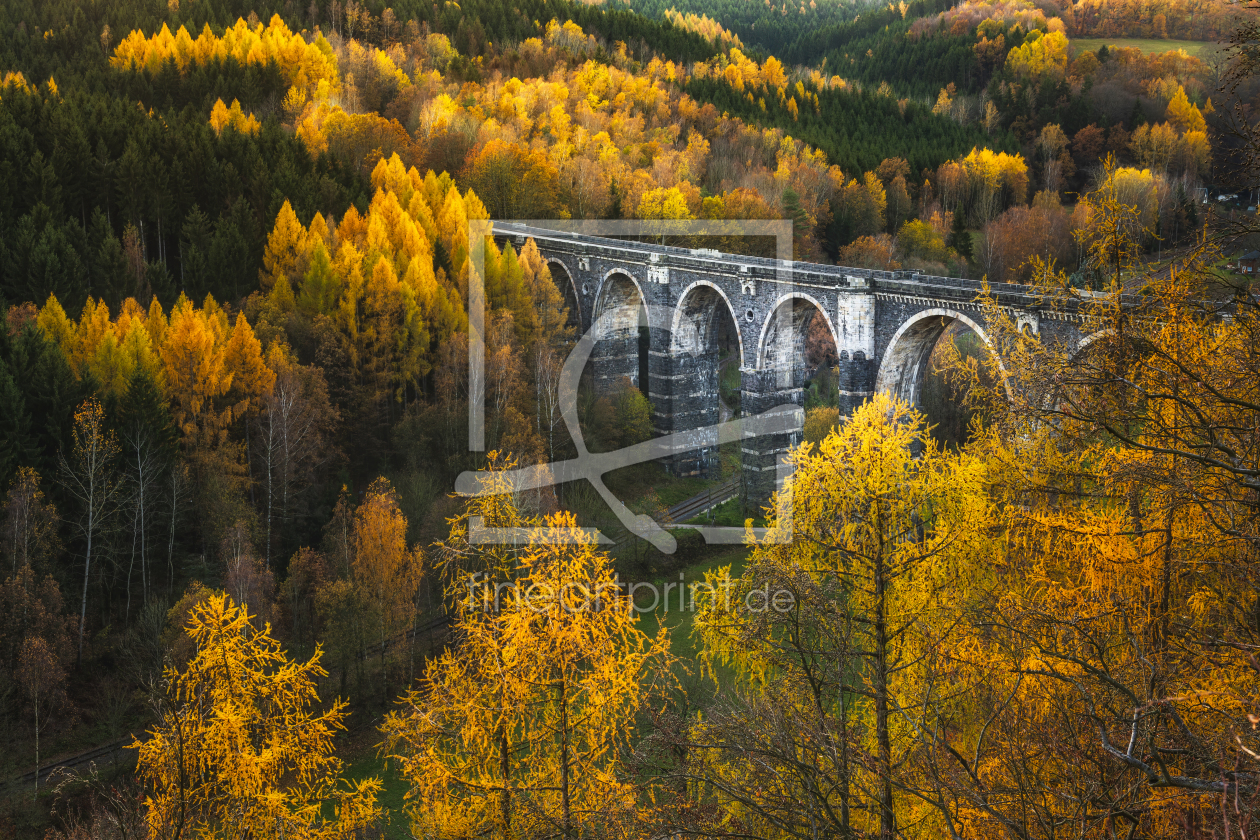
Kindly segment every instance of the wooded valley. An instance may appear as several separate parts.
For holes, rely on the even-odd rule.
[[[888,3],[823,0],[440,0],[0,0],[0,734],[0,838],[990,838],[1247,838],[1260,827],[1260,347],[1256,13],[1200,0],[916,0]],[[955,323],[926,356],[918,405],[878,392],[847,414],[834,335],[815,317],[802,346],[804,426],[789,485],[771,499],[729,498],[742,479],[739,446],[722,445],[710,476],[676,475],[654,462],[610,472],[607,486],[637,514],[674,522],[679,550],[667,555],[627,532],[588,482],[520,491],[510,471],[577,456],[559,401],[561,369],[582,324],[573,295],[533,241],[489,240],[480,274],[469,252],[469,223],[487,219],[790,220],[794,260],[1032,286],[1044,319],[1072,320],[1090,340],[1075,347],[1043,339],[982,291],[983,337]],[[575,405],[586,447],[604,453],[651,439],[656,411],[648,383],[585,377]],[[738,418],[742,374],[733,312],[717,334],[718,414]],[[484,379],[469,378],[471,283],[485,288]],[[666,244],[772,257],[765,240],[671,236]],[[768,529],[740,546],[709,546],[694,528],[712,523]],[[479,471],[500,492],[468,498],[453,491],[464,471]],[[470,404],[484,404],[486,451],[469,451]],[[481,541],[478,527],[513,529],[509,544]]]

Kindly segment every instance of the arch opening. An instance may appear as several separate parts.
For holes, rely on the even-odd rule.
[[[949,447],[963,446],[970,438],[976,411],[965,405],[966,385],[949,376],[947,369],[954,354],[979,360],[982,376],[988,371],[987,360],[991,351],[989,339],[982,326],[963,314],[947,310],[934,309],[919,313],[901,326],[886,349],[880,365],[876,385],[878,391],[890,393],[920,410],[924,415],[938,444]]]
[[[621,377],[628,378],[634,386],[647,394],[650,336],[645,299],[634,278],[622,272],[612,272],[604,281],[600,288],[592,315],[592,321],[600,331],[596,336],[597,348],[592,358],[595,369],[596,386],[600,388],[614,386]]]
[[[729,419],[739,416],[740,404],[741,370],[744,365],[741,329],[729,300],[719,287],[706,281],[697,281],[684,291],[675,308],[670,336],[670,353],[676,359],[688,354],[704,369],[706,379],[713,378],[701,392],[709,396],[705,410],[714,410],[710,422]]]
[[[758,350],[758,369],[775,371],[776,386],[781,389],[812,389],[815,401],[833,406],[837,396],[833,369],[838,359],[838,342],[833,324],[821,304],[809,295],[794,293],[780,300],[764,324]]]

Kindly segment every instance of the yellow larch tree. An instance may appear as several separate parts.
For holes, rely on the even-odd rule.
[[[293,290],[293,306],[306,314],[326,314],[333,320],[366,402],[382,409],[386,398],[402,402],[415,395],[435,363],[437,348],[468,326],[458,279],[466,278],[467,206],[484,217],[484,210],[471,192],[461,195],[448,176],[420,175],[414,167],[406,168],[397,154],[379,160],[370,174],[375,191],[366,216],[351,207],[336,226],[317,215],[305,229],[287,203],[282,207],[267,241],[262,277],[265,288],[285,277]],[[454,278],[437,266],[435,254],[439,247],[447,254]]]
[[[1166,120],[1184,132],[1190,132],[1195,131],[1206,132],[1206,122],[1202,113],[1199,108],[1189,101],[1183,86],[1178,85],[1176,91],[1170,100],[1165,115]]]
[[[980,441],[1005,550],[993,564],[995,596],[978,614],[984,637],[961,667],[989,675],[973,696],[977,717],[989,720],[983,735],[947,754],[949,786],[966,805],[962,819],[980,837],[1038,836],[1045,825],[1067,826],[1077,836],[1186,836],[1189,827],[1216,824],[1222,799],[1249,807],[1260,751],[1255,726],[1256,647],[1260,640],[1254,620],[1255,546],[1260,543],[1254,482],[1260,451],[1255,431],[1259,363],[1254,348],[1258,311],[1244,299],[1223,319],[1206,301],[1225,299],[1237,282],[1211,268],[1220,256],[1206,247],[1181,270],[1140,273],[1146,295],[1121,298],[1117,286],[1108,295],[1081,296],[1052,264],[1035,271],[1048,311],[1073,311],[1090,332],[1089,342],[1060,342],[1029,334],[988,302],[989,335],[1007,371],[1019,371],[987,401],[992,432]],[[1108,253],[1130,254],[1141,227],[1114,222],[1106,227]]]
[[[301,34],[293,33],[278,15],[274,15],[265,27],[261,22],[253,26],[240,18],[219,37],[206,24],[195,40],[182,25],[174,35],[166,24],[149,38],[140,30],[131,31],[116,47],[109,63],[117,69],[146,69],[156,74],[165,62],[173,62],[182,74],[192,64],[202,65],[230,58],[243,65],[276,62],[290,85],[327,96],[339,90],[336,59],[328,42],[319,34],[309,43]]]
[[[263,257],[264,268],[258,272],[262,291],[269,291],[280,277],[285,277],[295,288],[306,269],[306,260],[309,253],[307,232],[298,219],[289,201],[285,200],[279,212],[266,244]]]
[[[1155,233],[1151,198],[1154,192],[1154,183],[1150,172],[1117,166],[1113,155],[1107,155],[1100,185],[1082,199],[1086,209],[1086,224],[1072,233],[1087,252],[1086,264],[1098,273],[1115,292],[1121,289],[1124,274],[1131,271],[1138,264],[1146,239]]]
[[[1068,38],[1062,32],[1054,31],[1044,33],[1039,30],[1034,30],[1029,33],[1022,45],[1011,49],[1007,56],[1006,63],[1011,70],[1019,74],[1035,78],[1045,75],[1061,78],[1065,75],[1067,66]]]
[[[609,558],[597,550],[569,514],[557,514],[539,522],[519,514],[508,481],[491,470],[486,479],[500,494],[476,498],[458,521],[446,549],[448,594],[456,609],[456,643],[431,664],[421,682],[386,719],[382,730],[410,785],[408,810],[414,833],[421,836],[491,836],[497,838],[580,837],[619,825],[633,813],[633,787],[618,769],[632,734],[634,717],[645,701],[648,684],[669,655],[667,635],[648,638],[638,627],[628,601],[615,580]],[[473,524],[519,534],[509,544],[470,542],[469,527]]]
[[[199,310],[186,299],[182,298],[172,310],[160,352],[163,360],[163,370],[168,388],[173,397],[173,416],[186,439],[194,440],[204,434],[221,429],[226,421],[216,409],[215,401],[231,388],[231,378],[221,346],[221,336],[211,318],[204,309]]]
[[[406,540],[407,522],[399,506],[395,491],[387,479],[379,478],[369,487],[365,499],[354,514],[354,580],[365,602],[372,605],[377,631],[375,643],[378,647],[382,672],[382,687],[387,686],[385,667],[386,647],[394,635],[407,630],[414,624],[416,605],[415,601],[423,573],[423,553],[419,547],[409,548]]]
[[[136,739],[130,746],[138,753],[138,774],[147,786],[145,822],[155,838],[187,838],[287,837],[314,840],[338,840],[374,825],[381,813],[375,799],[382,787],[376,778],[351,783],[340,780],[341,762],[334,754],[333,735],[344,728],[345,703],[337,700],[321,712],[314,681],[325,675],[319,650],[305,663],[290,661],[268,627],[254,628],[247,612],[224,593],[211,593],[192,607],[185,630],[195,653],[183,669],[166,668],[164,697],[156,704],[157,723],[147,740]]]
[[[702,660],[711,672],[720,665],[734,668],[747,695],[700,718],[690,735],[684,777],[713,784],[717,797],[755,836],[860,836],[895,838],[913,825],[941,836],[950,815],[912,792],[917,786],[915,757],[959,692],[948,669],[938,667],[966,645],[959,619],[984,576],[989,508],[984,489],[984,466],[975,459],[938,450],[920,414],[882,393],[872,398],[814,448],[809,443],[791,452],[794,474],[775,499],[766,539],[757,545],[742,576],[732,580],[728,568],[707,573],[693,630],[704,643]],[[749,753],[761,758],[750,767]]]
[[[224,128],[231,128],[242,134],[256,135],[261,128],[261,122],[252,114],[244,114],[238,100],[234,99],[230,107],[225,105],[222,99],[218,99],[211,110],[210,124],[217,136],[221,135]]]
[[[261,345],[243,313],[238,313],[236,321],[222,351],[224,371],[231,378],[228,396],[231,401],[230,418],[235,419],[257,409],[262,399],[271,392],[275,379],[275,373],[267,365],[263,355]]]

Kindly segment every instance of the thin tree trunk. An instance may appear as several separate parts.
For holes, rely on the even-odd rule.
[[[34,777],[35,777],[34,785],[36,793],[38,792],[40,763],[40,753],[39,734],[40,730],[39,715],[39,704],[37,699],[34,705],[35,721],[35,756],[36,760]]]
[[[138,538],[137,530],[138,522],[138,512],[133,513],[133,544],[130,556],[127,576],[126,577],[126,593],[125,622],[129,620],[129,613],[131,602],[131,585],[136,556],[136,550]]]
[[[1158,632],[1159,638],[1155,648],[1162,653],[1166,650],[1170,633],[1170,612],[1173,554],[1173,525],[1175,513],[1175,509],[1170,508],[1165,518],[1164,529],[1165,542],[1161,572],[1160,619]]]
[[[274,496],[273,479],[273,460],[272,453],[274,448],[271,441],[272,433],[270,429],[272,418],[268,417],[268,444],[266,460],[267,523],[266,528],[266,539],[265,560],[267,568],[271,569],[271,554],[273,513],[272,506]]]
[[[560,682],[561,743],[560,784],[562,795],[562,837],[571,838],[571,809],[569,771],[569,748],[567,710],[567,688],[564,675]]]
[[[380,637],[380,662],[382,671],[381,675],[382,685],[382,698],[388,704],[388,687],[387,674],[385,664],[385,655],[387,638],[386,634],[387,626],[385,598],[381,596],[380,603],[381,618]]]
[[[144,468],[138,457],[138,468],[140,477],[139,488],[140,547],[143,597],[146,604],[149,597],[149,582],[147,574],[146,537],[145,502],[145,489]]]
[[[503,834],[505,838],[511,836],[510,828],[511,816],[511,794],[509,782],[510,769],[508,743],[505,724],[501,723],[499,732],[500,769],[502,781],[502,786],[500,806]]]
[[[250,490],[250,502],[252,506],[256,506],[256,500],[254,486],[252,467],[252,449],[250,441],[250,422],[245,422],[245,450],[247,458],[247,475],[249,480]]]
[[[77,664],[81,667],[86,618],[86,606],[90,573],[92,546],[92,536],[94,528],[94,480],[89,482],[89,492],[92,496],[88,504],[88,515],[87,542],[85,558],[85,575],[82,593],[77,658]]]
[[[876,554],[873,575],[874,579],[875,611],[874,629],[875,635],[875,702],[879,781],[877,790],[880,814],[880,840],[892,840],[895,836],[895,824],[893,811],[891,773],[891,750],[889,730],[888,695],[888,678],[886,608],[886,574],[885,557],[882,544]]]
[[[173,562],[173,553],[178,503],[178,476],[177,469],[173,466],[171,472],[171,511],[168,544],[168,596],[173,590],[174,575]]]

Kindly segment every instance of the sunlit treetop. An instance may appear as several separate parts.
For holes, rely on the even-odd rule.
[[[137,29],[120,41],[110,62],[117,69],[145,69],[155,73],[166,61],[173,61],[182,74],[191,65],[203,65],[231,58],[243,65],[276,62],[289,83],[298,88],[327,95],[339,86],[337,64],[331,47],[321,34],[309,43],[299,34],[293,33],[279,16],[275,14],[265,28],[261,23],[251,26],[242,18],[218,37],[207,24],[195,40],[182,25],[173,35],[166,24],[150,38]]]
[[[226,106],[222,99],[218,99],[211,110],[210,124],[217,134],[221,135],[224,128],[230,127],[243,134],[257,134],[261,127],[260,122],[252,114],[244,114],[238,100],[233,99],[230,107]]]

